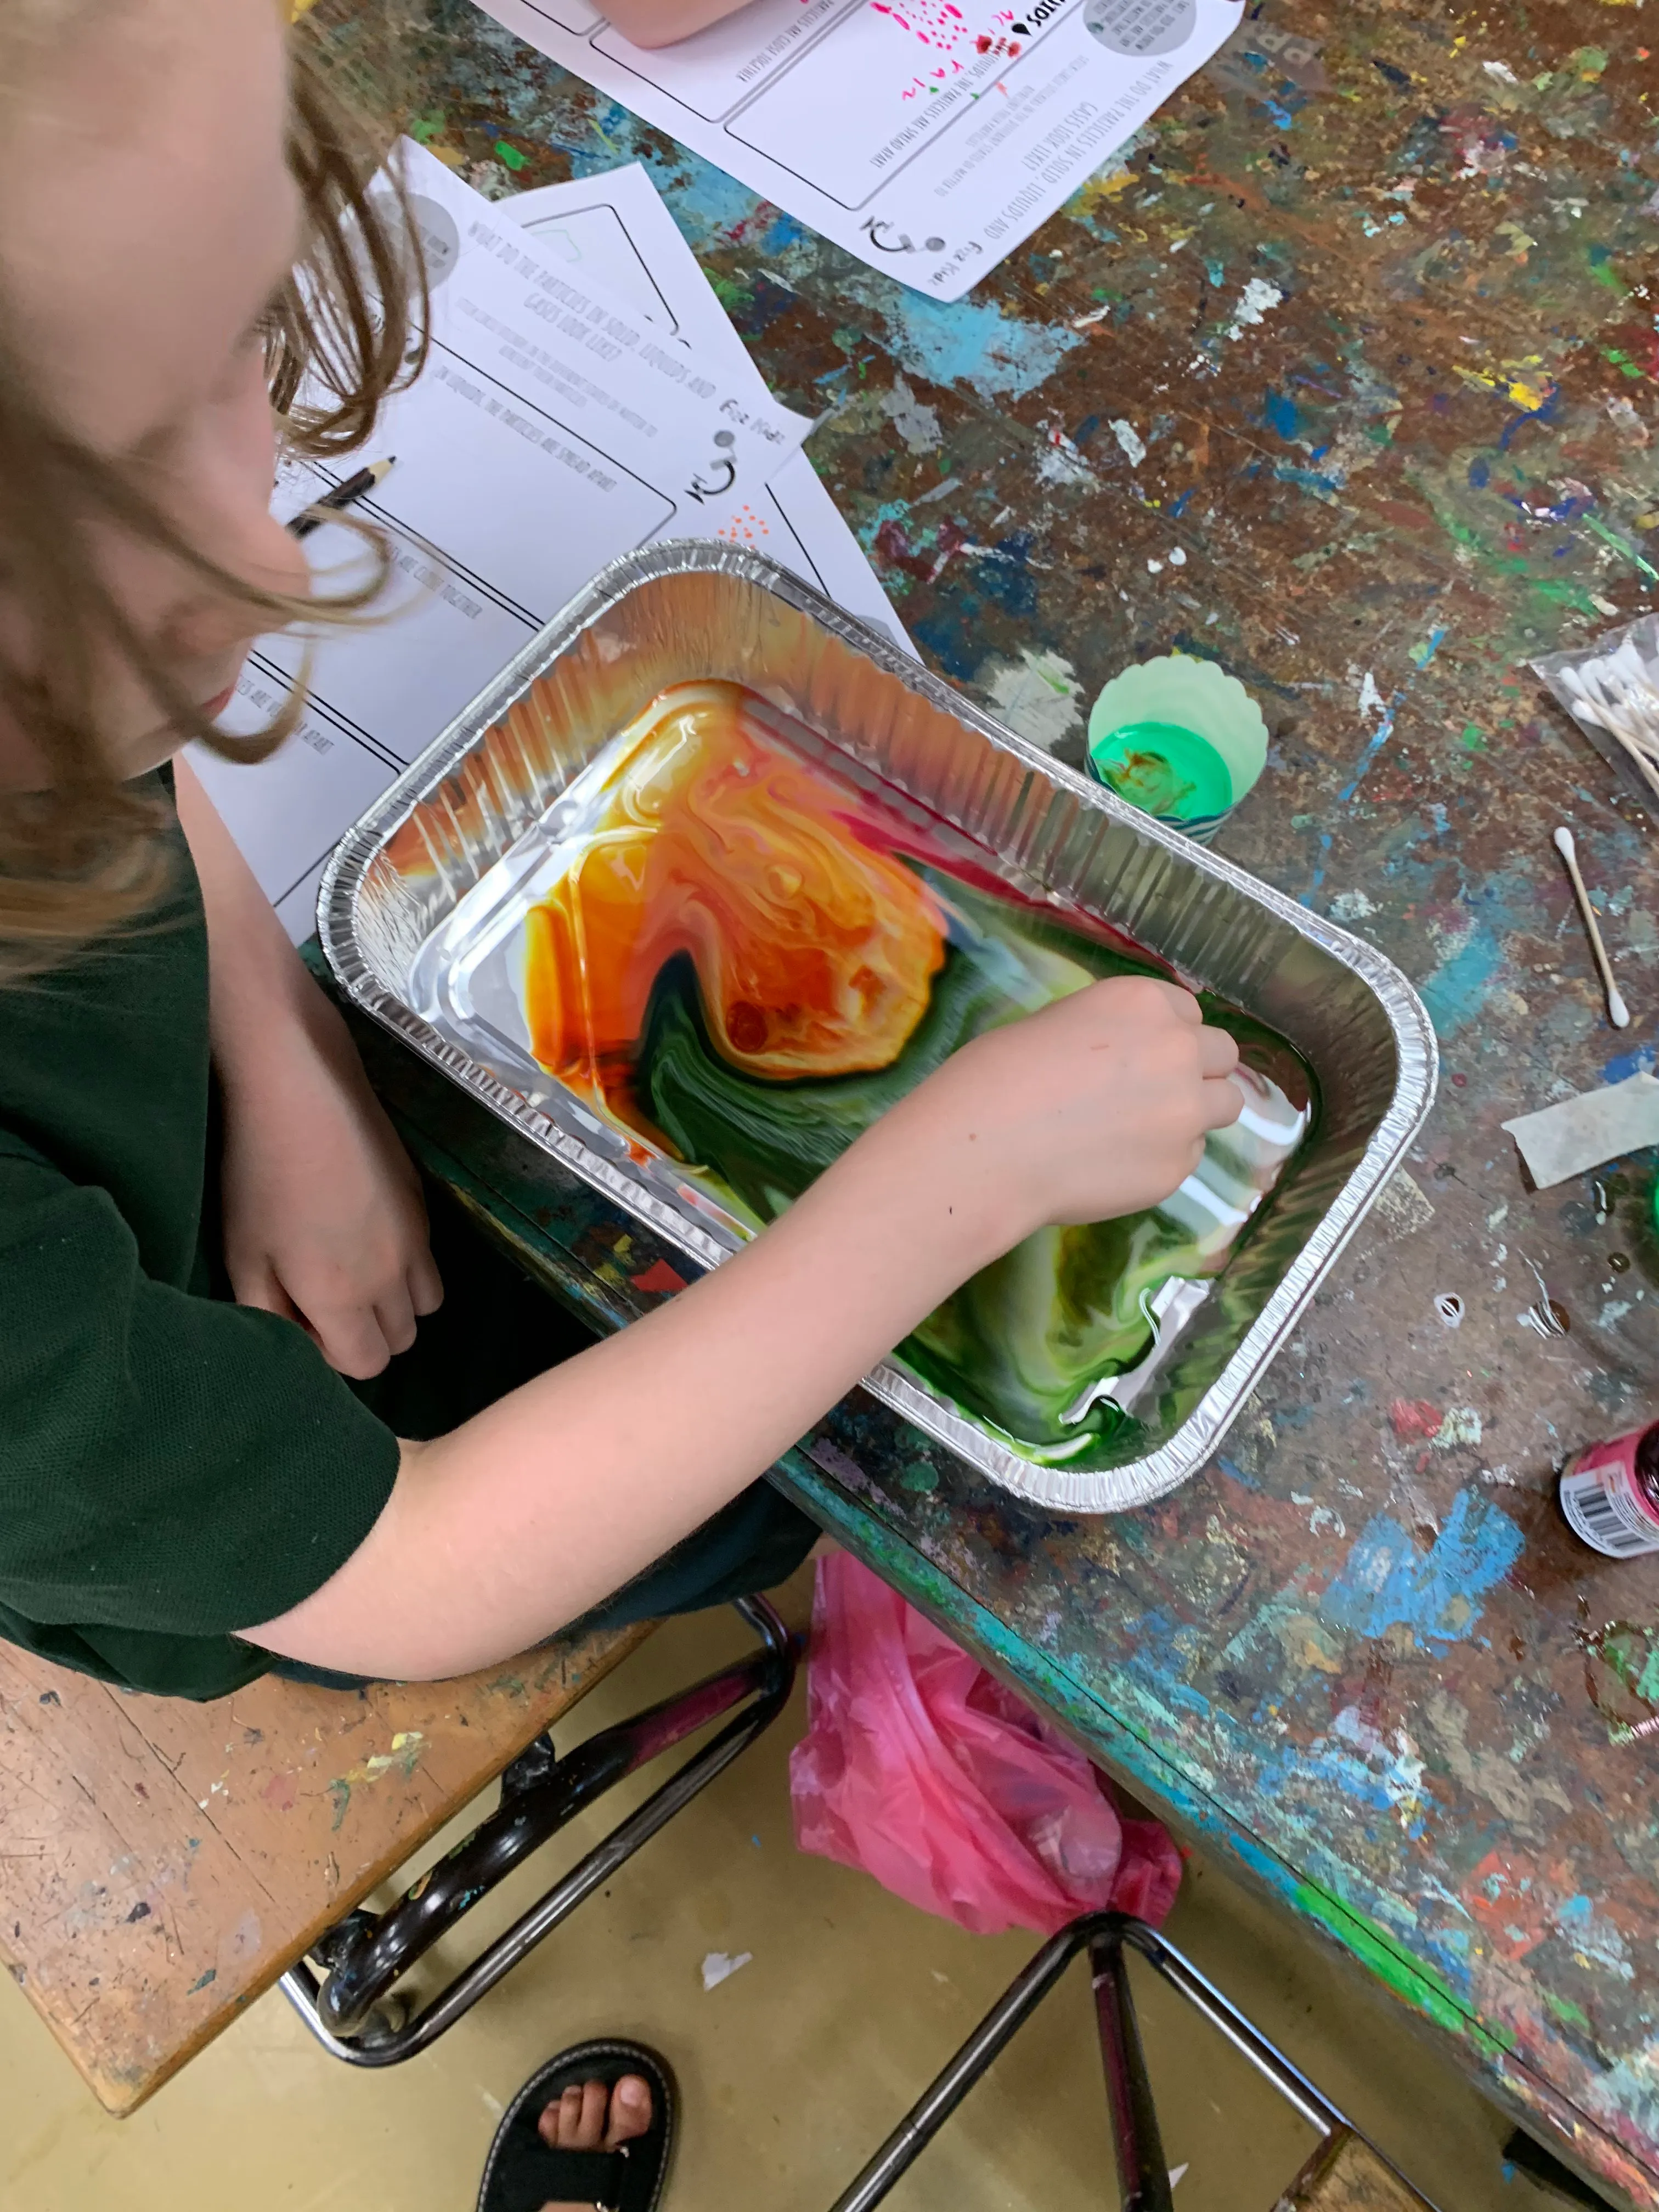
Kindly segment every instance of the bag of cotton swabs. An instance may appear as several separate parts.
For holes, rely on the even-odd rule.
[[[1633,775],[1646,799],[1659,802],[1659,614],[1648,613],[1583,646],[1534,659],[1531,665],[1608,763]]]

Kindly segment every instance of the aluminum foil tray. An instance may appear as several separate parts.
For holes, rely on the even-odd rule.
[[[1028,745],[872,631],[762,556],[710,541],[674,541],[613,562],[504,670],[340,842],[321,883],[318,925],[327,958],[349,998],[542,1148],[704,1266],[719,1263],[732,1242],[692,1194],[647,1178],[601,1126],[548,1078],[538,1087],[463,1050],[417,1007],[433,1003],[422,953],[464,897],[534,831],[590,761],[660,690],[693,678],[720,678],[746,685],[824,743],[825,757],[922,805],[974,840],[1012,884],[1108,921],[1192,982],[1208,988],[1285,1036],[1309,1062],[1320,1091],[1317,1123],[1261,1219],[1206,1297],[1187,1305],[1135,1382],[1134,1419],[1120,1465],[1036,1464],[891,1361],[866,1378],[873,1395],[1009,1491],[1072,1514],[1124,1510],[1168,1493],[1204,1465],[1425,1119],[1433,1098],[1438,1054],[1426,1011],[1401,973],[1375,950]]]

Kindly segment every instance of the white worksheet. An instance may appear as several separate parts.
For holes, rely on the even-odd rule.
[[[703,535],[737,526],[780,465],[797,453],[808,424],[772,402],[746,362],[708,359],[585,270],[574,271],[417,146],[403,149],[433,284],[430,360],[416,384],[386,404],[369,458],[396,457],[396,466],[357,510],[380,524],[393,547],[393,587],[372,621],[261,640],[221,726],[235,733],[264,727],[303,665],[307,671],[307,708],[300,729],[266,763],[245,769],[196,747],[191,757],[215,801],[296,942],[310,933],[320,870],[343,831],[520,648],[609,561],[663,536]],[[328,524],[306,542],[324,591],[363,570],[362,541],[343,525]],[[288,470],[276,489],[276,512],[297,513],[342,474],[305,465]]]
[[[538,239],[545,256],[574,270],[594,269],[644,314],[688,342],[708,359],[726,362],[762,396],[767,386],[659,192],[642,167],[631,164],[590,178],[519,195],[496,204]],[[799,574],[842,608],[881,629],[908,653],[915,652],[864,552],[804,452],[789,458],[766,486],[717,533],[763,551]]]
[[[587,0],[477,0],[477,4],[517,34],[860,258],[939,301],[957,301],[1054,212],[1225,40],[1242,19],[1244,0],[755,0],[720,24],[672,47],[646,52],[622,38]]]

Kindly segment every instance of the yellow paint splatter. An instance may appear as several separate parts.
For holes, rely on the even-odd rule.
[[[1079,215],[1087,215],[1101,204],[1111,201],[1120,196],[1136,181],[1134,172],[1127,166],[1108,174],[1093,178],[1079,190],[1070,204],[1072,211]]]
[[[410,1730],[395,1733],[389,1753],[369,1755],[362,1764],[331,1779],[326,1787],[334,1808],[333,1828],[337,1831],[344,1819],[355,1788],[376,1781],[394,1769],[405,1780],[411,1779],[419,1763],[425,1736],[421,1730]]]
[[[1503,392],[1514,405],[1528,413],[1535,413],[1546,405],[1556,389],[1553,380],[1528,373],[1538,367],[1536,357],[1530,357],[1526,363],[1507,365],[1497,374],[1458,365],[1456,374],[1469,386],[1490,392]]]

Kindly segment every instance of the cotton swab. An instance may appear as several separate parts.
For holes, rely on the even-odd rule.
[[[1573,834],[1562,826],[1554,831],[1553,842],[1565,862],[1606,994],[1609,1018],[1615,1029],[1623,1030],[1630,1024],[1631,1016],[1614,980],[1589,895],[1577,864]]]

